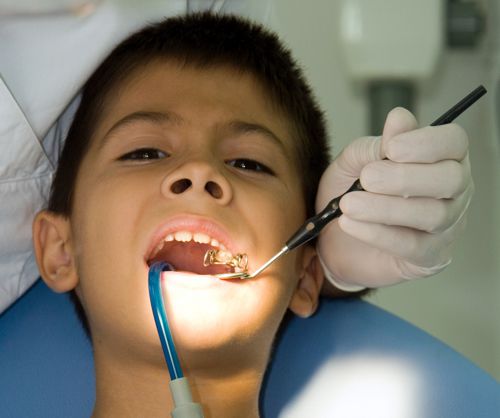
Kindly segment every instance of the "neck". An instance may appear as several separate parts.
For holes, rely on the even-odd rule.
[[[95,355],[96,379],[96,401],[92,418],[110,418],[117,417],[121,418],[143,416],[153,418],[167,417],[174,408],[169,389],[169,377],[167,368],[160,365],[133,363],[127,360],[123,361],[103,354],[96,350]],[[204,413],[205,418],[234,418],[238,417],[259,418],[258,408],[259,392],[263,374],[263,370],[235,370],[230,373],[223,374],[197,373],[193,370],[189,370],[185,376],[189,382],[194,402],[200,403]]]

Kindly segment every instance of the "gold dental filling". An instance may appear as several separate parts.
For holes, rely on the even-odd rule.
[[[232,267],[238,272],[247,272],[248,262],[248,258],[247,254],[237,254],[233,256],[231,253],[222,250],[210,249],[205,254],[203,264],[205,267],[216,264],[223,265],[227,265],[228,267]]]

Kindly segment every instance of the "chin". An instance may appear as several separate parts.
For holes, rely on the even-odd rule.
[[[170,327],[177,347],[180,351],[197,352],[219,351],[225,347],[233,347],[251,344],[267,325],[270,314],[266,306],[271,304],[264,301],[254,285],[240,280],[236,281],[223,281],[212,277],[169,272],[163,274],[164,302]]]

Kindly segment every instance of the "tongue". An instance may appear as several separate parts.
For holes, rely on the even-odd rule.
[[[149,265],[157,261],[165,261],[172,265],[176,271],[180,271],[191,272],[197,274],[216,274],[233,272],[232,268],[222,265],[213,265],[205,267],[203,264],[203,260],[206,252],[214,247],[207,244],[201,244],[193,241],[185,242],[171,241],[165,243],[164,247],[152,259],[148,260]]]

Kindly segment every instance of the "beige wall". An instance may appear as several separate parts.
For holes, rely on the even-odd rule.
[[[429,123],[476,86],[484,83],[490,93],[457,120],[470,134],[470,155],[476,188],[474,199],[469,212],[467,231],[457,244],[453,264],[438,276],[381,290],[370,297],[370,301],[406,319],[439,338],[500,379],[500,145],[498,134],[492,130],[496,122],[494,106],[496,79],[500,78],[500,46],[497,35],[490,32],[475,51],[444,51],[436,73],[431,79],[419,85],[416,113],[422,124]],[[341,57],[337,28],[338,0],[275,0],[270,24],[286,41],[305,70],[327,115],[334,150],[337,154],[343,146],[356,137],[367,134],[367,104],[362,89],[355,87],[348,81]],[[485,0],[483,4],[487,8],[490,21],[495,16],[499,17],[497,1],[491,0],[491,4]]]

